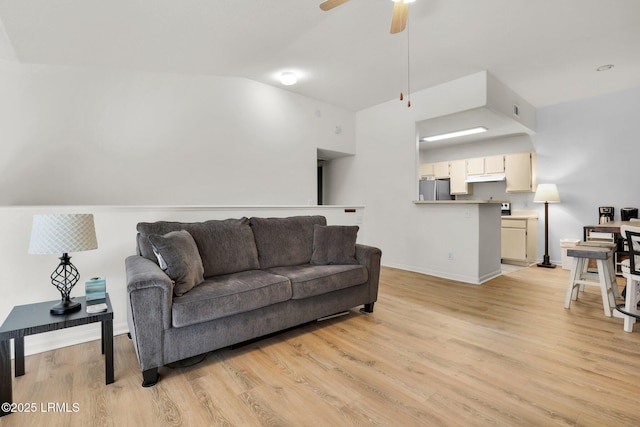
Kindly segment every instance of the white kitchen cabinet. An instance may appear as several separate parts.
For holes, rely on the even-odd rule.
[[[471,194],[473,190],[473,185],[466,182],[467,175],[466,170],[466,160],[456,160],[450,162],[450,190],[451,194],[460,195]]]
[[[440,162],[434,163],[434,177],[437,179],[445,179],[450,177],[450,162],[446,161],[444,162]]]
[[[468,159],[466,160],[467,166],[467,175],[479,175],[499,173],[504,173],[504,155],[495,155],[497,156],[492,156]]]
[[[535,191],[536,184],[535,179],[535,152],[525,152],[523,153],[513,153],[504,155],[504,169],[506,177],[506,192],[531,192]]]
[[[535,263],[537,254],[537,218],[529,217],[502,217],[501,236],[501,257],[503,263],[525,266]]]
[[[433,177],[434,175],[434,164],[432,163],[425,163],[419,165],[419,176],[422,178],[429,177]]]
[[[466,160],[467,170],[467,175],[480,175],[485,174],[485,158],[475,158]]]
[[[498,155],[494,156],[485,157],[484,159],[485,173],[489,174],[498,173],[504,173],[505,169],[504,162],[504,155]]]
[[[419,164],[419,174],[421,178],[428,177],[438,179],[447,179],[450,177],[449,168],[449,161],[443,162],[429,163]]]

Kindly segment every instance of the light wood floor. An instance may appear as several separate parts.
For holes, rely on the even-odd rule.
[[[15,402],[56,403],[77,403],[78,412],[60,413],[13,414],[0,419],[1,426],[254,426],[339,426],[362,425],[401,426],[429,425],[460,426],[538,426],[561,425],[602,426],[640,426],[640,324],[634,333],[624,333],[621,319],[604,317],[598,288],[589,288],[568,311],[563,308],[568,271],[530,268],[508,274],[478,287],[389,268],[383,268],[378,302],[372,315],[363,315],[354,310],[348,316],[310,325],[233,350],[227,349],[209,354],[205,361],[191,368],[161,369],[162,380],[153,388],[141,388],[141,377],[131,342],[123,335],[115,338],[115,384],[104,386],[104,368],[98,341],[26,357],[26,375],[13,381]]]

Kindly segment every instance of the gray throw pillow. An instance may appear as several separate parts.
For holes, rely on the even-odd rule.
[[[310,263],[316,265],[339,264],[358,264],[355,254],[355,247],[359,226],[329,226],[315,225],[314,230],[313,251]]]
[[[204,270],[201,258],[195,241],[189,232],[184,230],[170,232],[164,235],[150,235],[148,236],[158,260],[160,266],[174,282],[173,294],[179,297],[204,281],[203,274]]]

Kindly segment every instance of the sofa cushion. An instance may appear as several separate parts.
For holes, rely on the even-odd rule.
[[[138,237],[138,249],[140,254],[148,259],[156,260],[147,237],[152,234],[165,234],[171,231],[183,229],[189,232],[193,237],[198,247],[204,268],[204,277],[227,274],[259,268],[258,255],[253,234],[248,218],[237,219],[211,220],[203,222],[187,223],[162,221],[151,223],[142,222],[137,225]]]
[[[149,239],[152,245],[160,267],[164,270],[174,283],[173,293],[177,296],[182,295],[190,290],[204,281],[203,273],[204,271],[198,248],[192,236],[184,230],[170,232],[162,236],[158,235],[150,235]]]
[[[337,264],[359,264],[354,254],[359,226],[324,226],[315,224],[314,228],[313,249],[310,263],[318,265]]]
[[[273,267],[306,264],[310,262],[313,249],[314,224],[326,225],[326,219],[322,216],[298,216],[285,218],[251,218],[250,222],[254,235],[259,257],[260,268],[264,269]]]
[[[173,299],[172,312],[172,327],[182,327],[245,312],[291,299],[291,284],[287,278],[259,270],[252,270],[231,274],[218,276],[206,279],[202,284],[182,296]]]
[[[319,266],[307,264],[303,265],[271,268],[269,272],[286,277],[291,281],[292,295],[291,299],[302,299],[365,283],[368,279],[368,271],[363,265],[325,265]]]

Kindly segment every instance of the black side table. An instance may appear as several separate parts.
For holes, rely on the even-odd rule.
[[[12,387],[10,341],[14,338],[15,360],[15,377],[21,376],[25,374],[24,353],[24,336],[31,335],[92,323],[101,322],[102,352],[105,356],[105,366],[106,384],[114,383],[113,336],[113,312],[108,293],[105,300],[89,301],[90,305],[103,302],[107,303],[107,311],[94,314],[90,314],[86,312],[87,303],[85,297],[77,297],[72,299],[81,303],[81,310],[65,315],[50,315],[50,308],[60,300],[16,306],[11,311],[0,328],[0,404],[13,402],[12,397]],[[0,411],[0,417],[12,413],[5,410],[5,404]]]

